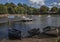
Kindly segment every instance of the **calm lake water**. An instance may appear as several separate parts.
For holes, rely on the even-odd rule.
[[[40,31],[43,32],[43,28],[47,26],[52,26],[59,27],[60,25],[60,15],[44,15],[36,16],[38,15],[34,15],[30,16],[27,17],[30,17],[35,21],[27,22],[28,21],[24,22],[17,22],[13,24],[12,24],[11,28],[14,28],[21,31],[22,33],[21,32],[22,37],[29,35],[27,31],[34,28],[40,28]],[[6,24],[1,24],[0,27],[0,38],[8,38],[8,29],[9,27],[8,26],[10,25]]]

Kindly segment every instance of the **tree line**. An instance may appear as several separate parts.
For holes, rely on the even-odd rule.
[[[50,9],[50,8],[44,5],[39,8],[35,8],[27,5],[28,4],[24,4],[18,3],[16,6],[15,4],[11,2],[11,3],[0,4],[0,14],[34,14],[47,13],[51,13],[49,12],[54,13],[59,13],[60,12],[60,8],[56,7],[55,6]]]

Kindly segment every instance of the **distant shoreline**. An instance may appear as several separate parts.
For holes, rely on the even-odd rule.
[[[0,17],[3,17],[12,16],[10,15],[15,16],[27,16],[27,14],[5,14],[0,14]],[[60,14],[56,14],[58,13],[54,14],[56,13],[52,14],[28,14],[29,15],[60,15]]]

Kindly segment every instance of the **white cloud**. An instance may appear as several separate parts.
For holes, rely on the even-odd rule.
[[[60,3],[57,4],[60,5]]]
[[[43,5],[45,5],[45,0],[29,0],[32,4]]]
[[[56,6],[56,8],[58,4],[58,7],[60,7],[60,3],[54,2],[52,4],[51,2],[51,7]]]
[[[57,2],[53,2],[54,5],[57,5]]]
[[[54,2],[49,5],[53,6],[56,6],[57,4],[57,2]]]
[[[29,0],[30,3],[34,5],[33,6],[39,7],[43,5],[47,5],[45,2],[47,0]],[[57,4],[57,2],[54,2],[50,4],[49,5],[48,7],[51,8],[54,6],[55,6],[59,5],[60,7],[60,3]]]
[[[47,6],[50,8],[52,8],[52,6]]]

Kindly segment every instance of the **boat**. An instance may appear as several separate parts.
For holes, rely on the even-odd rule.
[[[22,16],[21,18],[22,20],[21,21],[25,22],[29,22],[33,20],[34,19],[32,19],[28,17]]]
[[[21,31],[15,29],[9,28],[8,31],[8,35],[9,39],[21,39]]]
[[[44,28],[44,32],[43,33],[48,35],[55,36],[59,35],[60,37],[60,27],[55,27],[51,26],[53,27],[49,26],[51,27],[47,26],[48,27]]]

